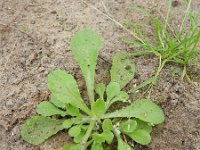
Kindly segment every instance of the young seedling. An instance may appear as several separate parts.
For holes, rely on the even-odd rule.
[[[193,65],[200,66],[195,60],[199,59],[199,54],[200,50],[197,47],[198,43],[200,39],[200,30],[197,24],[197,19],[200,13],[200,12],[193,12],[190,8],[191,4],[191,0],[188,0],[186,11],[185,15],[179,28],[178,27],[175,31],[172,27],[169,22],[172,3],[172,0],[169,0],[169,6],[168,11],[166,17],[163,17],[162,13],[158,9],[153,11],[154,13],[157,12],[159,13],[159,18],[151,13],[152,10],[146,10],[142,8],[138,7],[129,7],[138,11],[142,11],[146,17],[150,19],[151,25],[140,23],[141,24],[128,22],[127,26],[132,29],[135,34],[137,41],[130,41],[131,46],[135,48],[142,48],[142,51],[138,51],[132,54],[131,53],[131,57],[149,54],[154,54],[159,60],[159,65],[157,70],[155,74],[149,81],[145,81],[145,85],[154,84],[158,77],[161,71],[167,63],[172,62],[183,66],[183,70],[181,78],[186,77],[188,81],[192,83],[192,82],[187,74],[187,65]],[[187,22],[190,25],[187,28]],[[136,90],[133,88],[133,92]],[[151,32],[151,36],[149,35]]]
[[[150,134],[152,130],[152,126],[164,122],[164,115],[162,110],[150,99],[139,99],[135,100],[130,104],[128,102],[129,96],[126,92],[122,90],[133,78],[135,71],[135,66],[128,58],[126,52],[119,52],[113,57],[112,66],[110,71],[111,81],[107,86],[102,83],[95,83],[95,68],[97,61],[98,53],[102,45],[101,39],[95,31],[88,29],[83,29],[75,34],[71,43],[72,52],[79,65],[86,83],[89,103],[89,106],[87,106],[81,96],[76,82],[73,76],[66,71],[62,70],[56,70],[51,72],[48,76],[48,87],[51,92],[50,101],[42,101],[37,107],[37,111],[38,115],[34,116],[27,120],[21,129],[21,135],[24,140],[33,145],[38,145],[42,143],[47,139],[59,131],[66,129],[68,130],[68,135],[73,138],[73,142],[68,144],[61,148],[63,150],[84,150],[88,149],[95,150],[103,150],[107,144],[111,144],[115,136],[118,143],[118,150],[133,149],[133,141],[128,143],[122,139],[122,135],[130,137],[134,141],[143,145],[149,144],[151,140]],[[121,109],[113,111],[109,110],[110,106],[117,102],[123,102],[127,106]]]

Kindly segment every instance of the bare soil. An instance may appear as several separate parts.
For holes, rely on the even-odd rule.
[[[112,54],[119,50],[134,51],[123,41],[128,38],[132,38],[128,33],[97,11],[86,5],[79,0],[1,0],[0,3],[0,98],[0,150],[54,150],[59,149],[62,145],[70,140],[66,132],[61,132],[43,144],[37,146],[33,146],[23,141],[20,137],[20,128],[27,118],[35,114],[35,108],[37,104],[43,100],[48,99],[50,93],[47,88],[47,74],[56,68],[67,70],[75,76],[79,83],[80,90],[85,91],[83,78],[70,50],[70,41],[73,33],[84,27],[93,28],[101,35],[104,42],[104,46],[101,50],[98,62],[96,81],[100,81],[106,83],[109,81],[109,71]],[[158,83],[151,94],[151,98],[162,107],[165,113],[166,117],[165,123],[154,128],[151,145],[145,146],[136,145],[136,150],[200,150],[200,130],[199,126],[200,122],[200,73],[199,69],[190,68],[191,74],[198,84],[192,85],[185,81],[180,81],[179,71],[182,67],[169,64],[161,73]],[[107,0],[105,3],[109,11],[115,18],[121,22],[128,20],[135,21],[143,21],[144,16],[138,12],[126,8],[130,5],[137,5],[147,7],[161,7],[164,13],[167,9],[167,4],[164,0],[153,3],[148,1],[134,0]],[[154,74],[158,61],[153,57],[141,57],[133,60],[137,66],[137,77],[133,80],[133,84],[143,81]],[[174,22],[178,24],[184,10],[183,1],[179,0],[173,3],[173,12]],[[86,1],[103,11],[103,8],[100,0]],[[193,0],[192,8],[196,10],[200,8],[200,0]]]

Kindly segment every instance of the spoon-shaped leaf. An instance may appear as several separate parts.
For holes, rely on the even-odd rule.
[[[94,114],[98,117],[100,117],[105,113],[106,109],[106,104],[105,103],[102,99],[98,99],[94,104],[92,107],[92,110]]]
[[[38,145],[40,144],[50,137],[55,134],[59,131],[63,129],[64,129],[63,124],[62,126],[63,120],[57,120],[42,116],[34,116],[26,121],[26,123],[22,126],[21,131],[21,135],[23,139],[29,143],[34,145]]]
[[[131,133],[125,133],[135,141],[138,143],[143,144],[141,145],[146,145],[150,143],[151,142],[151,138],[150,134],[146,131],[141,129],[137,129],[139,130],[136,130]]]
[[[128,120],[121,123],[120,124],[120,131],[122,131],[124,133],[128,133],[132,132],[137,128],[137,124],[136,120],[132,119],[128,119]]]
[[[60,99],[57,99],[52,93],[50,97],[50,102],[56,106],[56,107],[60,108],[65,109],[66,105],[66,103],[62,103],[62,102],[58,100]]]
[[[91,145],[91,150],[103,150],[103,148],[102,144],[97,142],[93,142],[92,147]]]
[[[126,143],[121,139],[120,135],[121,134],[117,135],[118,146],[117,150],[132,150],[132,148]]]
[[[120,87],[119,83],[115,82],[111,82],[107,85],[106,89],[107,99],[107,101],[111,101],[114,97],[120,93]]]
[[[102,83],[97,83],[99,84],[95,84],[95,91],[99,96],[101,99],[104,99],[104,93],[106,88],[104,84]]]
[[[133,117],[140,119],[140,120],[154,124],[159,124],[163,122],[164,120],[164,116],[163,112],[159,107],[159,106],[155,104],[152,100],[148,99],[140,99],[142,100],[137,100],[135,101],[130,105],[120,110],[118,110],[114,112],[106,114],[103,116],[101,117],[105,118],[109,118],[124,117],[130,118]]]
[[[101,47],[102,47],[102,43],[99,35],[94,31],[90,29],[82,29],[74,35],[71,42],[71,46],[72,52],[75,57],[75,58],[79,65],[83,74],[86,84],[90,101],[92,104],[94,101],[94,86],[95,68],[96,66],[98,53]]]
[[[81,109],[85,112],[89,114],[90,114],[90,111],[82,99],[80,95],[80,93],[77,85],[75,80],[72,75],[69,74],[65,71],[60,70],[56,70],[52,72],[48,75],[48,86],[50,90],[55,98],[56,99],[60,102],[61,102],[65,104],[72,104],[72,105]]]
[[[68,114],[66,112],[59,109],[54,105],[51,103],[47,101],[44,101],[42,102],[38,105],[37,106],[37,113],[42,115],[44,116],[48,116],[59,115],[64,116]]]

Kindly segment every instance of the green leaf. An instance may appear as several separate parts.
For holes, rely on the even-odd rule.
[[[113,140],[114,136],[112,132],[108,131],[110,132],[104,132],[100,134],[98,133],[94,133],[92,136],[92,138],[95,142],[100,143],[104,143],[105,141],[109,144],[111,144]]]
[[[130,137],[135,141],[138,143],[139,143],[143,145],[149,144],[151,140],[151,138],[150,134],[152,130],[152,127],[146,122],[144,122],[138,119],[133,119],[131,120],[135,123],[131,123],[134,124],[133,127],[134,129],[132,131],[130,130],[127,131],[127,123],[125,122],[124,124],[120,124],[120,131],[121,131]],[[136,123],[136,127],[135,125]],[[129,131],[131,132],[128,132]]]
[[[134,119],[137,121],[137,129],[141,129],[147,131],[149,133],[153,132],[152,131],[152,126],[148,124],[150,123],[146,122],[145,122],[138,119]]]
[[[132,132],[137,128],[137,124],[136,120],[132,119],[128,119],[128,120],[121,123],[120,124],[120,131],[124,133],[128,133]]]
[[[117,150],[132,150],[132,148],[126,143],[121,139],[120,135],[117,135],[118,146]]]
[[[91,149],[92,150],[103,150],[103,147],[101,143],[93,142]]]
[[[145,130],[139,129],[136,130],[131,133],[125,133],[135,141],[140,144],[145,145],[149,144],[151,141],[151,137],[149,133]]]
[[[37,104],[37,113],[42,115],[45,116],[60,115],[64,116],[68,114],[67,113],[59,109],[51,103],[47,101],[45,101],[41,102],[38,106]]]
[[[71,143],[65,145],[59,150],[77,150],[79,148],[79,144]]]
[[[85,134],[85,131],[82,130],[79,135],[74,138],[74,142],[76,143],[80,143]]]
[[[103,121],[102,128],[104,132],[109,132],[113,130],[114,129],[113,126],[112,121],[110,119],[106,119]]]
[[[72,119],[68,119],[63,122],[63,127],[67,129],[69,128],[79,120],[79,118],[70,118]]]
[[[107,143],[110,144],[112,143],[114,136],[115,135],[111,132],[103,132],[102,134],[104,137]]]
[[[124,102],[128,100],[129,96],[126,92],[122,91],[120,91],[120,87],[119,83],[115,82],[110,82],[107,87],[106,89],[107,97],[107,103],[106,101],[107,108],[111,106],[110,105],[118,101],[120,101]]]
[[[106,106],[104,101],[102,99],[98,99],[94,104],[92,107],[93,112],[96,116],[100,117],[104,114],[106,110]]]
[[[105,85],[102,83],[97,83],[99,84],[95,84],[95,91],[99,96],[101,99],[104,99]]]
[[[119,83],[115,82],[111,82],[107,85],[106,89],[107,99],[107,101],[111,101],[114,97],[120,93],[120,87]]]
[[[79,135],[81,131],[81,125],[77,125],[73,126],[73,127],[69,129],[68,133],[71,137],[75,137]]]
[[[96,142],[99,143],[104,143],[106,139],[104,135],[102,134],[95,133],[92,135],[92,139]]]
[[[56,106],[56,107],[64,109],[67,109],[65,108],[66,104],[61,102],[62,101],[58,101],[60,100],[58,99],[52,94],[51,93],[50,102]]]
[[[135,101],[130,105],[120,110],[118,110],[114,112],[103,115],[102,118],[108,118],[125,117],[129,118],[133,117],[141,119],[140,120],[154,124],[159,124],[163,122],[164,120],[164,116],[163,112],[159,107],[159,106],[155,104],[152,100],[148,99],[140,99],[142,100],[137,100]]]
[[[125,91],[120,91],[120,93],[111,100],[110,105],[118,101],[125,102],[128,100],[129,96]]]
[[[66,106],[66,110],[69,115],[74,116],[81,116],[81,115],[78,108],[70,104],[67,104]]]
[[[62,125],[63,121],[64,120],[57,120],[42,116],[34,116],[27,120],[25,124],[24,123],[21,129],[21,135],[23,139],[29,143],[34,145],[38,145],[40,144],[50,137],[55,134],[59,131],[63,129],[64,129]]]
[[[81,69],[86,82],[88,93],[89,98],[92,103],[93,103],[94,99],[94,84],[95,68],[96,66],[98,53],[101,47],[102,47],[102,43],[99,35],[94,31],[90,29],[82,29],[73,36],[71,43],[72,52]]]
[[[48,86],[50,90],[54,96],[58,101],[63,103],[65,104],[69,104],[69,103],[76,107],[78,107],[84,111],[85,112],[89,114],[90,114],[90,111],[83,101],[81,97],[79,92],[78,87],[75,80],[72,75],[69,74],[65,71],[60,70],[56,70],[52,72],[48,75]]]
[[[128,59],[128,55],[125,51],[121,51],[114,55],[113,61],[112,63],[112,67],[110,71],[111,77],[111,82],[115,82],[119,83],[121,88],[122,88],[133,79],[135,71],[135,65]]]

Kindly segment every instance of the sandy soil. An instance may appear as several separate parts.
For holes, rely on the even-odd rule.
[[[112,54],[121,50],[134,51],[123,41],[129,36],[126,32],[100,13],[78,0],[1,0],[0,5],[0,101],[0,150],[52,150],[57,149],[70,139],[65,132],[61,132],[40,146],[32,146],[23,141],[20,137],[20,127],[25,120],[35,113],[35,107],[41,101],[49,98],[49,92],[47,88],[47,74],[56,68],[66,69],[75,76],[79,83],[81,91],[85,90],[80,71],[70,51],[70,40],[73,34],[81,28],[86,27],[92,28],[100,33],[104,42],[104,46],[100,53],[99,61],[98,63],[96,80],[106,83],[109,79],[108,76]],[[158,83],[151,96],[164,110],[166,117],[165,123],[155,128],[152,137],[152,143],[146,147],[136,146],[137,150],[200,150],[200,128],[197,127],[200,122],[200,79],[199,70],[190,69],[198,85],[192,85],[180,80],[177,71],[180,70],[180,66],[169,65],[163,70]],[[126,8],[130,5],[137,5],[146,7],[151,7],[153,4],[147,1],[134,0],[106,0],[106,4],[109,11],[116,19],[122,22],[126,20],[139,21],[143,21],[143,15],[137,12]],[[151,57],[141,57],[133,60],[137,66],[137,72],[138,76],[134,80],[135,83],[145,80],[153,74],[157,65],[157,60]],[[178,22],[183,11],[184,11],[182,1],[180,0],[173,9],[176,20]],[[102,10],[103,8],[99,0],[91,0],[87,2]],[[164,12],[167,8],[165,0],[160,1],[158,0],[157,5],[161,7]],[[193,9],[200,8],[200,0],[193,0]],[[172,73],[175,69],[176,73]]]

